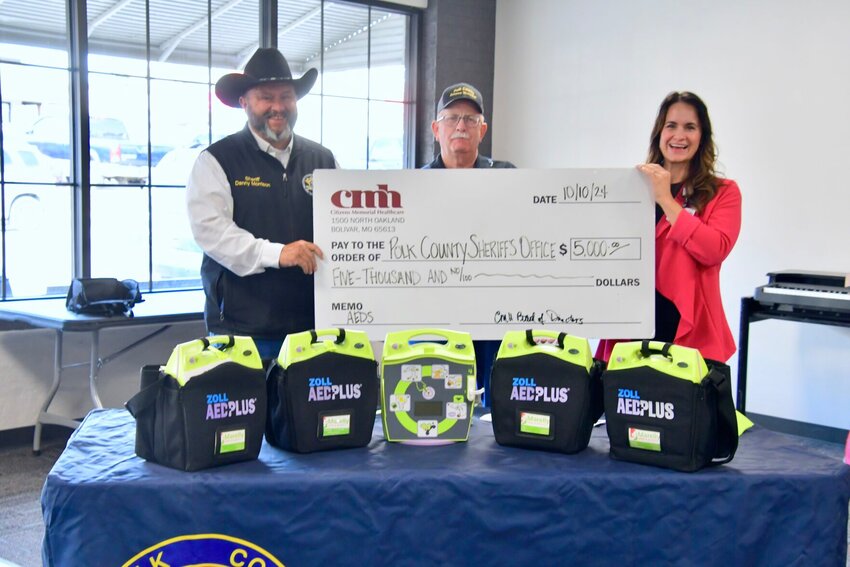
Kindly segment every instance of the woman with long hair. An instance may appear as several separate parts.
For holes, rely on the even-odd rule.
[[[646,163],[636,166],[650,181],[656,206],[656,295],[655,340],[673,343],[698,349],[704,358],[721,363],[727,361],[735,351],[735,345],[722,305],[719,280],[721,264],[730,253],[739,235],[741,220],[741,194],[736,182],[721,177],[715,172],[716,153],[709,116],[705,103],[695,94],[688,92],[671,92],[662,102],[652,131]],[[607,361],[615,340],[602,340],[596,355]]]

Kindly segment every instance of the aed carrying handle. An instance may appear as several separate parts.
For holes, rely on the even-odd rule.
[[[345,334],[345,329],[341,328],[335,329],[313,329],[309,331],[311,335],[311,344],[314,344],[318,342],[318,337],[321,336],[336,335],[337,337],[334,343],[338,345],[342,344],[345,340],[346,332]]]
[[[556,337],[555,331],[537,331],[537,336],[543,336],[557,339],[558,346],[562,351],[564,348],[564,340],[568,334],[564,332],[558,333]],[[536,346],[537,344],[534,339],[534,331],[531,329],[526,329],[526,339],[529,346]]]
[[[662,354],[666,359],[671,359],[671,356],[669,352],[673,344],[669,342],[663,343],[659,341],[642,340],[640,353],[643,358],[647,358],[654,354]],[[660,349],[658,345],[661,345]]]
[[[215,335],[207,337],[202,337],[199,339],[203,345],[203,350],[206,350],[212,346],[218,350],[224,351],[233,347],[235,343],[234,335]],[[216,345],[223,345],[220,347]]]
[[[446,346],[465,342],[468,338],[470,334],[445,329],[429,328],[417,329],[393,333],[393,338],[401,342],[405,342],[409,345],[411,340],[419,336],[434,335],[444,338],[447,342]],[[432,340],[423,340],[420,342],[435,342]]]

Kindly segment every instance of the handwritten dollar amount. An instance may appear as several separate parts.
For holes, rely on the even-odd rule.
[[[623,260],[639,260],[641,256],[640,238],[571,238],[569,244],[563,242],[559,247],[559,252],[562,257],[569,254],[570,260],[589,260],[600,259]]]

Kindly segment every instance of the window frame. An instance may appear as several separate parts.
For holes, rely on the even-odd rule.
[[[91,130],[89,96],[89,53],[88,0],[66,0],[66,34],[70,88],[69,118],[71,157],[69,185],[73,193],[72,212],[73,264],[72,277],[92,277],[92,211]],[[405,81],[403,100],[404,117],[403,134],[403,168],[413,167],[415,161],[417,70],[420,17],[423,9],[377,0],[319,0],[323,10],[329,2],[365,7],[369,18],[373,9],[397,13],[407,18],[405,51],[404,55]],[[146,33],[145,58],[147,62],[147,79],[148,175],[144,187],[147,192],[148,239],[148,252],[147,281],[141,281],[142,291],[149,292],[171,288],[154,280],[154,248],[152,223],[156,212],[151,199],[153,189],[169,185],[157,184],[151,176],[151,100],[150,85],[152,80],[169,80],[151,74],[150,3],[145,1]],[[278,5],[297,0],[258,0],[259,8],[257,32],[260,46],[277,48]],[[207,0],[207,67],[208,86],[211,90],[218,77],[212,77],[212,2]],[[20,299],[10,297],[6,286],[7,278],[6,256],[4,252],[0,285],[0,301]],[[0,245],[5,253],[6,239],[6,225],[2,221]],[[52,287],[43,297],[56,297],[66,292]],[[366,134],[366,162],[370,161],[368,128]],[[213,136],[211,111],[208,117],[209,135]],[[201,286],[199,274],[196,283],[188,287],[196,289]],[[320,125],[323,120],[323,105],[320,105]],[[367,58],[367,75],[371,68],[371,59]],[[371,107],[372,100],[367,93],[366,104]],[[371,57],[371,28],[369,34],[369,48]],[[117,187],[140,187],[136,184]],[[0,104],[4,102],[0,89]],[[323,72],[320,59],[319,72]],[[323,102],[326,95],[320,92]],[[324,34],[324,20],[321,27]]]

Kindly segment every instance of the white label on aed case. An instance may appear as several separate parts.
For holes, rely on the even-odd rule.
[[[323,416],[323,426],[322,428],[324,437],[346,435],[350,434],[350,425],[351,417],[348,413],[343,415],[337,415]]]
[[[411,400],[410,395],[404,394],[392,394],[390,397],[390,408],[391,412],[406,412],[410,411],[411,405]]]
[[[435,420],[420,420],[417,424],[417,436],[425,438],[436,438],[438,433],[438,422]]]
[[[520,412],[520,432],[525,433],[546,436],[550,436],[550,428],[551,418],[549,415],[524,412]]]
[[[431,368],[431,377],[435,379],[444,379],[448,375],[449,369],[449,365],[444,365],[434,364]]]
[[[219,453],[222,454],[241,451],[245,450],[246,446],[246,429],[239,429],[237,430],[222,431],[220,434]]]
[[[421,365],[416,364],[412,365],[404,364],[401,368],[401,381],[408,382],[420,382],[422,379],[422,369]]]
[[[628,430],[629,447],[635,448],[660,452],[661,450],[661,435],[660,431],[647,430],[630,427]]]
[[[445,377],[444,385],[446,389],[461,389],[463,384],[463,376],[460,374],[450,374]]]
[[[467,403],[454,403],[450,402],[446,404],[446,418],[451,419],[456,419],[463,420],[467,418]]]

